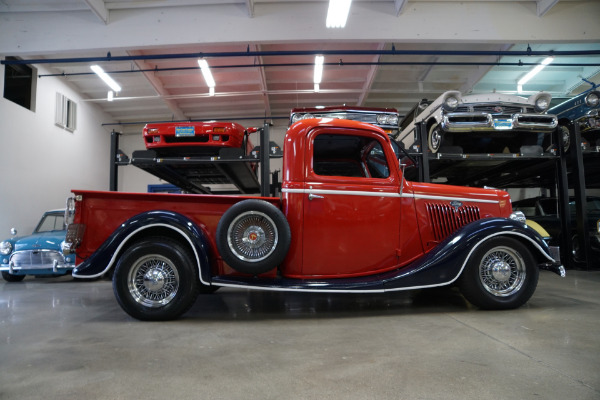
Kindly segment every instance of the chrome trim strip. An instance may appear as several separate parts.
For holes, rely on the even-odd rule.
[[[352,196],[381,197],[413,198],[419,199],[438,200],[447,200],[451,201],[456,200],[464,202],[474,202],[483,203],[498,204],[500,200],[491,200],[441,196],[431,195],[419,195],[394,193],[378,192],[356,191],[334,190],[312,189],[291,189],[285,188],[281,190],[284,193],[315,194],[349,195]]]
[[[528,240],[550,261],[554,262],[554,260],[544,252],[542,248],[534,241],[525,235],[515,232],[499,232],[485,237],[473,246],[462,265],[457,275],[453,278],[445,282],[437,284],[385,289],[355,290],[314,289],[286,288],[278,288],[254,286],[241,283],[239,284],[219,283],[217,282],[212,284],[215,286],[241,288],[255,290],[277,291],[286,292],[308,292],[312,293],[316,292],[327,293],[379,293],[400,291],[439,287],[449,285],[455,282],[461,275],[473,252],[485,241],[493,237],[501,235],[513,235],[520,236]]]

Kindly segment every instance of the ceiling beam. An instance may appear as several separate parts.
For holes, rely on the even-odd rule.
[[[537,0],[537,16],[540,17],[544,16],[551,8],[557,4],[559,0]]]
[[[251,18],[255,17],[254,16],[254,0],[245,0],[248,13],[248,16]]]
[[[182,120],[187,119],[185,115],[182,110],[178,106],[176,101],[168,98],[170,95],[165,88],[161,80],[157,78],[154,72],[145,71],[147,72],[142,72],[144,76],[152,86],[155,91],[161,98],[165,103],[171,112],[172,112],[175,119]],[[144,70],[153,68],[152,66],[144,61],[134,61],[137,67]],[[129,54],[134,55],[140,54],[135,51],[130,51]]]
[[[359,97],[357,104],[359,106],[363,106],[369,93],[371,90],[376,74],[378,70],[378,65],[371,65],[367,74],[366,80],[364,86],[363,84],[362,92]],[[380,43],[377,48],[377,50],[383,50],[385,47],[385,43]],[[373,62],[378,62],[381,56],[378,55],[373,58]]]
[[[407,0],[393,0],[396,12],[396,16],[399,16],[403,11],[407,3]]]
[[[106,25],[108,25],[109,17],[109,11],[106,6],[103,0],[83,0],[89,7],[92,11],[100,20],[102,22]]]

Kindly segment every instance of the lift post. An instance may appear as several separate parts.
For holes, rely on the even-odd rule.
[[[120,133],[113,130],[111,133],[110,154],[110,159],[109,168],[110,172],[109,183],[109,191],[118,191],[118,171],[117,156],[119,145],[119,139]]]
[[[260,192],[262,197],[268,197],[270,193],[270,154],[269,150],[270,140],[270,129],[269,124],[265,122],[260,135],[260,152],[259,156],[260,164],[259,162],[260,172]]]
[[[574,252],[571,252],[573,260],[573,266],[582,264],[589,268],[590,254],[590,250],[589,230],[587,214],[587,204],[586,187],[582,149],[580,145],[581,141],[581,134],[579,124],[576,123],[569,127],[572,134],[572,138],[571,143],[575,143],[571,147],[571,160],[573,169],[572,174],[574,178],[573,184],[576,215],[576,219],[577,231],[576,238],[568,238],[572,246],[579,249],[578,253],[579,259],[576,259]]]

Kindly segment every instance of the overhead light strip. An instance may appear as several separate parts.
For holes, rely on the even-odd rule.
[[[326,28],[344,28],[346,24],[352,0],[330,0],[328,10],[326,21]]]
[[[116,92],[120,92],[122,90],[120,85],[111,78],[100,66],[96,65],[93,65],[89,68],[95,73],[114,91]]]
[[[200,68],[206,83],[209,88],[213,88],[213,91],[216,85],[209,66],[207,61],[204,59],[199,59],[198,62]]]
[[[522,89],[523,85],[529,81],[549,64],[553,62],[554,58],[553,56],[549,57],[548,57],[542,61],[542,63],[536,66],[529,72],[524,76],[517,82],[518,92],[522,92]]]
[[[324,56],[320,55],[315,56],[314,73],[314,80],[313,78],[314,86],[314,91],[319,93],[320,89],[320,84],[322,79],[324,60]]]

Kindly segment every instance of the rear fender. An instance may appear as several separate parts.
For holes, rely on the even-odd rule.
[[[183,215],[169,211],[156,210],[142,213],[131,218],[122,224],[110,236],[92,255],[76,267],[73,271],[73,277],[89,279],[100,277],[111,270],[123,252],[127,247],[145,236],[149,236],[157,229],[167,230],[170,235],[183,241],[193,252],[198,269],[200,280],[204,285],[210,285],[211,270],[210,265],[211,247],[206,235],[193,221]]]

